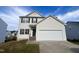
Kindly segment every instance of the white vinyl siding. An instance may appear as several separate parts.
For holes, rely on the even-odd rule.
[[[29,39],[30,34],[31,36],[30,32],[31,34],[31,29],[29,25],[36,25],[36,24],[38,20],[38,22],[42,20],[41,16],[37,13],[35,12],[33,13],[32,13],[26,16],[25,14],[25,16],[21,16],[19,21],[18,32],[17,36],[17,40],[25,39]],[[20,34],[20,29],[24,29],[24,34]],[[33,24],[32,21],[32,17],[33,19]],[[37,17],[37,20],[36,19]],[[27,30],[28,29],[30,30]],[[28,35],[28,33],[29,33],[29,34]]]
[[[66,40],[66,37],[65,28],[64,24],[61,24],[60,22],[49,16],[48,18],[37,24],[36,31],[36,40],[39,41],[45,40],[49,40],[62,41]]]

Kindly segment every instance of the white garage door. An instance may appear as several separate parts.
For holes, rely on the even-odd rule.
[[[41,40],[62,40],[62,31],[58,30],[40,30],[38,33],[38,39]]]

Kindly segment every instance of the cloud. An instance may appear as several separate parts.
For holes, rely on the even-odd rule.
[[[62,7],[62,6],[58,8],[57,8],[53,14],[54,15],[58,13],[59,11],[60,13],[60,11]]]
[[[65,13],[64,15],[59,15],[57,16],[59,19],[65,21],[63,22],[72,21],[79,21],[79,10],[75,10],[75,11]]]
[[[0,18],[2,18],[2,20],[6,22],[8,25],[7,30],[17,30],[18,28],[19,20],[19,16],[21,16],[25,15],[31,11],[26,10],[28,9],[25,10],[18,7],[7,7],[12,11],[6,11],[10,14],[7,14],[4,12],[0,14]]]
[[[2,19],[2,20],[6,22],[8,26],[7,29],[10,30],[17,30],[18,20],[16,17],[10,15],[4,14],[0,14],[0,16]]]
[[[17,14],[19,15],[17,16],[22,16],[27,14],[31,11],[27,9],[28,10],[22,9],[24,8],[15,7],[11,7],[9,8],[13,9],[13,11]]]

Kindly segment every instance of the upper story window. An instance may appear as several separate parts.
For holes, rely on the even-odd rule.
[[[23,18],[21,18],[21,23],[25,23],[25,19]]]
[[[30,23],[30,18],[21,18],[21,23]]]
[[[30,18],[26,18],[25,17],[26,23],[30,23]]]
[[[32,18],[32,23],[37,23],[37,18]]]
[[[28,23],[32,22],[33,23],[37,23],[37,18],[21,18],[21,23]]]

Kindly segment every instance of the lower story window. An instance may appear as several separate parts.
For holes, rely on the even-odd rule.
[[[20,34],[24,34],[24,29],[20,29]]]
[[[29,29],[25,29],[25,34],[29,34]]]

